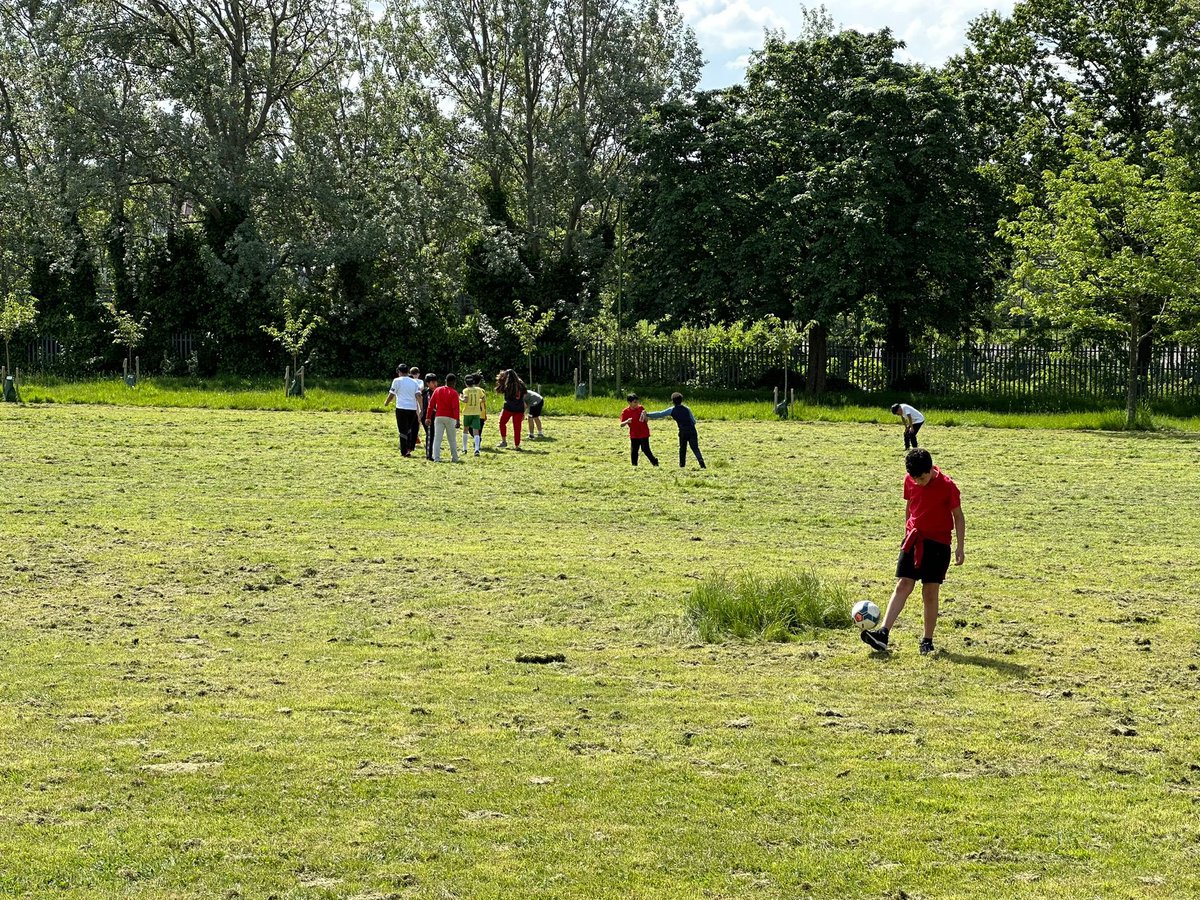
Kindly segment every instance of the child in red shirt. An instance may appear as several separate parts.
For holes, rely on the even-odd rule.
[[[632,393],[627,396],[628,406],[622,411],[620,421],[621,427],[628,427],[631,446],[631,461],[634,468],[638,465],[639,451],[643,451],[653,466],[657,467],[659,463],[649,447],[650,429],[646,419],[645,409],[639,404],[637,395]]]
[[[440,462],[443,439],[448,436],[453,462],[458,462],[457,441],[456,431],[461,419],[459,395],[456,386],[456,376],[448,373],[445,385],[434,390],[431,395],[426,413],[426,423],[433,426],[432,461]]]
[[[906,530],[896,571],[897,583],[889,602],[882,627],[861,633],[862,640],[876,650],[887,650],[890,629],[901,612],[918,579],[922,581],[924,635],[918,646],[922,655],[933,652],[933,635],[937,620],[940,589],[948,569],[951,556],[951,530],[957,536],[956,565],[962,565],[965,558],[965,521],[961,508],[959,490],[953,481],[933,465],[929,451],[922,449],[910,449],[905,458],[907,475],[904,481],[903,495],[907,503]]]

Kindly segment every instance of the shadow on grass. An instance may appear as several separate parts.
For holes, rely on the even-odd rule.
[[[1018,678],[1024,678],[1028,676],[1029,671],[1027,666],[992,657],[959,653],[951,651],[940,650],[937,658],[958,664],[972,665],[990,669],[994,671],[1014,676]]]

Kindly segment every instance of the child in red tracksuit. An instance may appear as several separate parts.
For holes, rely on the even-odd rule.
[[[646,419],[645,409],[639,404],[637,395],[632,393],[627,396],[628,406],[622,411],[620,421],[621,427],[628,427],[631,446],[631,461],[634,468],[638,465],[639,451],[644,452],[653,466],[657,467],[659,463],[649,447],[650,429]]]

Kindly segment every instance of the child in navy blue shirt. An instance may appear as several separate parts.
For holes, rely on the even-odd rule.
[[[689,407],[683,404],[683,394],[676,392],[671,395],[672,406],[658,412],[645,414],[647,419],[673,418],[678,426],[679,438],[679,467],[685,467],[687,448],[690,446],[700,468],[706,468],[703,457],[698,446],[698,437],[696,419]]]

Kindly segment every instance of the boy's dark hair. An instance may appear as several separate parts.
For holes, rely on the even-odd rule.
[[[452,387],[456,385],[457,379],[455,373],[449,373],[446,377],[445,382],[447,386]]]
[[[679,392],[674,392],[671,396],[671,402],[677,406],[682,404],[683,400],[683,395]]]
[[[901,409],[901,405],[898,403],[891,405],[890,410],[893,413],[898,413]]]
[[[920,448],[910,450],[906,453],[905,460],[905,465],[907,473],[914,478],[919,477],[931,471],[933,467],[932,459],[928,450]]]
[[[397,368],[397,374],[401,376],[406,375],[409,371],[409,365],[401,363]]]
[[[473,386],[475,383],[475,377],[472,373],[465,376],[465,384],[468,386]]]
[[[438,380],[438,376],[433,373],[427,373],[424,378],[424,383],[428,384],[429,383]]]
[[[633,402],[638,400],[638,396],[633,393],[627,395],[627,402]]]

